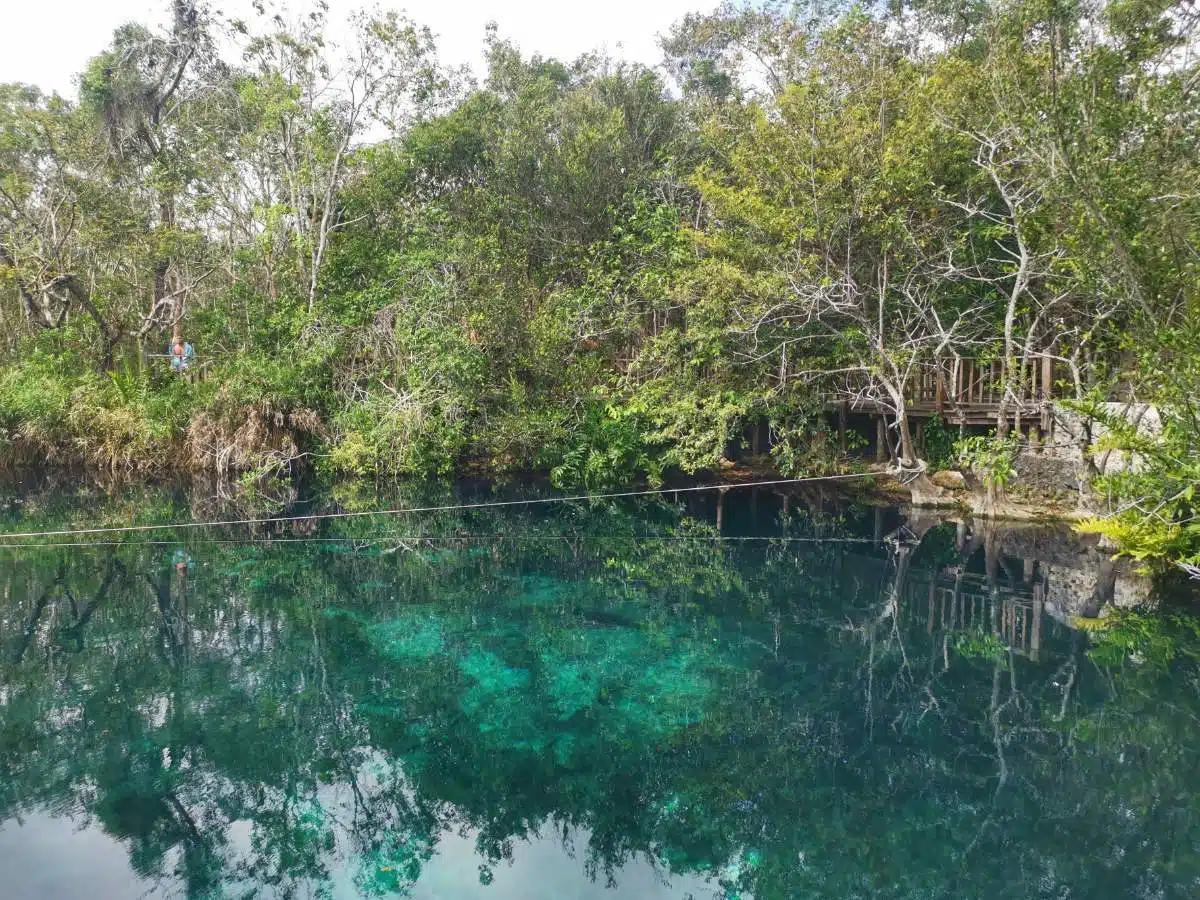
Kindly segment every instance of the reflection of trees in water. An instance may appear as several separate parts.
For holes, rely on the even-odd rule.
[[[665,505],[424,516],[418,524],[363,520],[339,524],[345,540],[264,546],[195,544],[183,573],[171,548],[130,546],[115,554],[69,551],[14,555],[3,565],[3,703],[0,707],[0,819],[39,808],[93,819],[128,844],[136,871],[154,878],[177,874],[196,897],[220,885],[290,887],[327,881],[348,860],[361,893],[383,895],[413,882],[447,830],[471,827],[482,859],[482,879],[538,828],[588,836],[583,863],[595,877],[611,878],[634,856],[646,856],[669,872],[708,872],[763,899],[816,891],[835,896],[1057,896],[1068,885],[1079,897],[1185,883],[1194,833],[1194,777],[1185,755],[1194,735],[1194,667],[1179,642],[1134,666],[1118,647],[1097,664],[1082,637],[1047,618],[1032,653],[1032,627],[1011,625],[1046,573],[1003,551],[1020,540],[945,527],[882,529],[879,543],[718,542],[712,528]],[[843,529],[844,524],[791,509],[786,534],[794,538]],[[234,837],[236,821],[253,824],[249,842]],[[969,587],[992,606],[963,604]],[[445,539],[462,534],[504,535],[486,540]]]

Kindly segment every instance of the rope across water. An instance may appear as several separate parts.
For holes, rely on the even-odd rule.
[[[854,473],[850,474],[709,485],[550,497],[364,511],[354,511],[271,517],[253,517],[238,519],[101,527],[35,532],[0,533],[1,540],[33,539],[138,533],[157,531],[245,526],[261,524],[358,518],[372,516],[392,516],[524,506],[617,499],[706,491],[780,486],[875,477],[875,473]],[[10,547],[33,546],[28,544],[0,545]]]

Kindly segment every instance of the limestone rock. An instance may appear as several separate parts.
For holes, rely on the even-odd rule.
[[[961,472],[954,470],[944,470],[937,472],[931,476],[931,481],[937,486],[944,489],[953,491],[964,490],[967,486],[965,478]]]
[[[914,507],[935,508],[953,508],[958,506],[958,501],[950,494],[938,486],[923,473],[922,473],[906,483],[911,493],[911,503]]]

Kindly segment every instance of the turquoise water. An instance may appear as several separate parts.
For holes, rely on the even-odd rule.
[[[939,524],[878,512],[736,490],[727,496],[718,533],[714,495],[272,524],[126,536],[112,545],[0,549],[0,896],[6,898],[799,898],[1084,898],[1200,896],[1197,634],[1190,618],[1119,611],[1146,598],[1144,583],[1060,534]],[[5,499],[5,530],[39,530],[94,522],[163,521],[230,513],[207,499],[151,492],[106,499],[57,493]],[[292,508],[300,513],[481,499],[478,490],[378,498],[359,491]],[[1115,627],[1080,631],[1074,617],[1090,605]]]

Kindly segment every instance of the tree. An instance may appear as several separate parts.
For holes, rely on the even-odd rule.
[[[263,182],[264,196],[250,200],[267,219],[261,226],[271,230],[280,215],[290,234],[298,272],[306,281],[308,313],[313,312],[332,233],[346,224],[339,214],[340,194],[350,176],[352,152],[371,130],[383,127],[397,133],[438,99],[439,78],[430,31],[395,13],[355,16],[350,47],[333,48],[325,36],[329,5],[320,2],[310,14],[291,27],[278,11],[265,21],[268,31],[255,35],[244,22],[234,24],[247,37],[244,54],[251,67],[249,78],[240,86],[242,100],[250,104],[251,134],[245,136],[271,173]],[[260,15],[266,20],[266,9],[260,5]]]
[[[167,34],[158,35],[139,25],[124,25],[115,32],[111,48],[91,61],[80,82],[80,104],[94,119],[110,150],[110,177],[149,199],[156,214],[149,237],[153,264],[151,304],[138,331],[139,336],[168,323],[177,334],[193,284],[186,273],[186,223],[180,220],[180,203],[187,197],[198,174],[190,163],[188,144],[198,136],[186,126],[193,107],[202,104],[209,81],[222,67],[215,58],[206,9],[194,0],[172,0],[172,22]]]
[[[17,292],[26,321],[36,329],[62,328],[74,308],[91,315],[100,331],[102,358],[109,360],[120,328],[101,312],[91,295],[102,265],[88,245],[89,215],[102,215],[108,199],[97,187],[97,172],[88,152],[95,150],[75,111],[59,97],[44,98],[35,88],[18,85],[0,86],[0,170],[5,173],[0,189],[0,200],[3,204],[0,222],[0,261]]]

